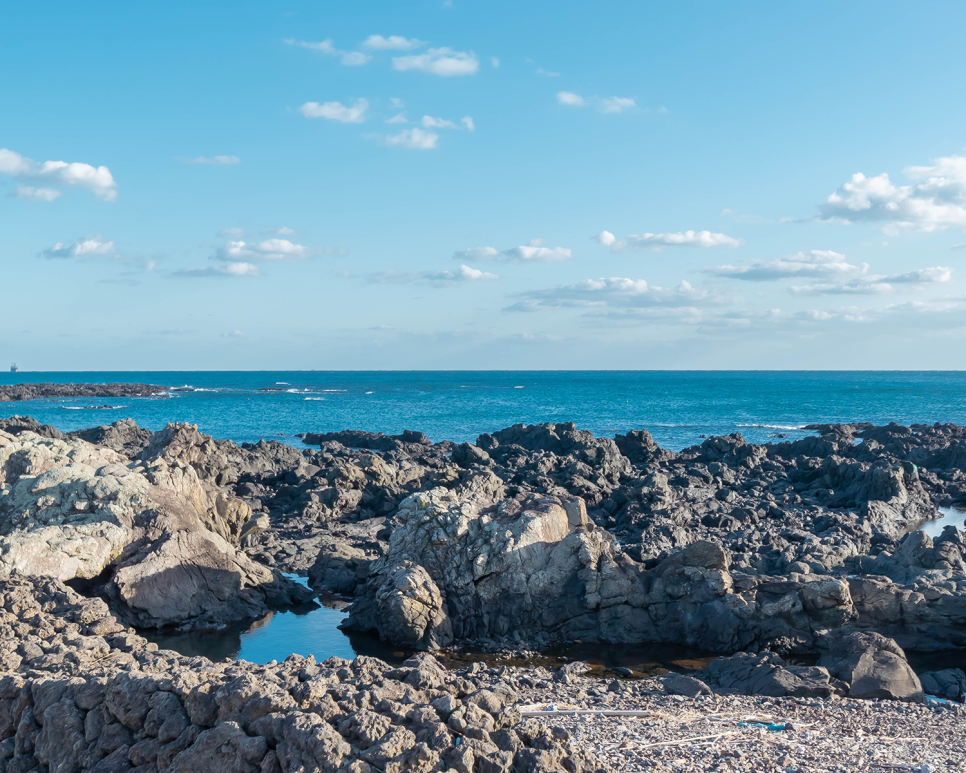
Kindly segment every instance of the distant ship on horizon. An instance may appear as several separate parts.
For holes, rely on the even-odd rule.
[[[20,370],[19,369],[16,363],[12,363],[10,367],[10,372],[12,373],[16,373]]]

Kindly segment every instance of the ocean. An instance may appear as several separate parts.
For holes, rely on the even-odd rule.
[[[157,431],[170,421],[189,421],[211,436],[242,442],[275,439],[301,446],[296,433],[355,429],[394,434],[406,429],[422,431],[433,440],[474,441],[482,432],[491,432],[513,424],[569,421],[602,437],[647,428],[661,446],[676,450],[701,442],[701,437],[739,432],[748,440],[758,443],[806,436],[805,424],[835,422],[966,423],[966,372],[664,371],[528,371],[260,372],[28,372],[0,374],[0,384],[39,382],[140,382],[180,388],[166,396],[120,399],[62,399],[0,404],[0,417],[24,413],[67,432],[131,417],[140,425]]]

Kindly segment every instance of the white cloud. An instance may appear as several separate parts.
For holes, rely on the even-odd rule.
[[[464,116],[461,120],[461,124],[471,133],[475,131],[475,124],[473,118],[470,116]]]
[[[368,102],[365,98],[355,99],[351,107],[344,105],[340,102],[336,101],[324,103],[307,102],[298,109],[306,118],[323,118],[348,123],[361,123],[365,121]]]
[[[59,242],[43,251],[42,256],[49,259],[62,258],[75,258],[96,255],[112,254],[115,250],[114,241],[105,241],[101,235],[85,237],[69,244]]]
[[[295,230],[288,227],[283,226],[277,228],[269,229],[270,232],[280,235],[291,235],[296,233]]]
[[[756,261],[745,265],[725,265],[706,269],[706,272],[718,276],[749,281],[771,281],[793,277],[825,277],[864,273],[867,269],[867,265],[858,266],[848,263],[842,254],[827,250],[811,250],[798,252],[771,260]]]
[[[506,308],[510,311],[534,311],[550,308],[571,307],[584,308],[603,307],[634,308],[657,307],[690,307],[720,303],[724,301],[724,297],[711,292],[695,288],[684,280],[675,288],[666,288],[649,285],[648,281],[619,277],[603,277],[596,279],[587,279],[572,285],[552,287],[524,293],[525,300]]]
[[[231,331],[222,333],[221,336],[223,338],[234,338],[243,337],[244,333],[238,329]]]
[[[247,242],[240,240],[230,240],[222,247],[217,250],[213,257],[216,260],[232,263],[267,261],[301,261],[314,256],[318,252],[309,247],[280,238],[273,238],[255,242]]]
[[[736,247],[742,244],[742,240],[734,238],[722,233],[711,232],[706,230],[700,231],[689,230],[684,232],[631,234],[627,236],[625,240],[616,240],[613,234],[608,231],[603,231],[594,238],[600,243],[610,247],[612,252],[618,252],[629,249],[659,251],[667,247],[692,247],[707,248],[723,246]]]
[[[361,45],[364,47],[376,50],[395,50],[408,51],[425,45],[425,42],[414,38],[406,38],[402,36],[392,35],[385,37],[381,35],[370,35]]]
[[[387,136],[384,141],[388,146],[415,149],[435,149],[439,138],[438,134],[432,131],[428,131],[415,127],[415,128],[404,130],[396,134]]]
[[[591,238],[604,246],[610,247],[617,241],[615,235],[608,231],[604,230]]]
[[[460,127],[450,120],[432,117],[428,115],[424,115],[421,121],[422,127],[427,128],[456,129]]]
[[[491,57],[491,64],[494,69],[499,68],[500,66],[500,61],[499,57]]]
[[[257,266],[246,262],[232,262],[225,265],[217,265],[204,268],[199,268],[187,269],[174,272],[173,276],[186,277],[233,277],[260,276],[261,273]]]
[[[386,271],[369,275],[368,280],[373,283],[384,284],[423,283],[439,287],[446,286],[461,282],[484,281],[492,281],[499,280],[499,275],[479,270],[463,264],[457,270],[404,272]]]
[[[404,71],[415,70],[440,76],[459,76],[475,74],[479,68],[479,62],[474,52],[463,52],[444,47],[427,50],[424,54],[393,57],[393,67],[398,71]]]
[[[948,267],[930,267],[899,274],[879,276],[867,275],[841,283],[818,283],[806,286],[793,286],[789,288],[792,293],[798,295],[875,295],[891,293],[901,289],[919,289],[928,285],[948,283],[952,278],[952,269]]]
[[[186,163],[200,165],[213,165],[220,166],[235,165],[239,164],[241,160],[239,157],[231,155],[218,155],[211,157],[200,156],[195,158],[186,159]]]
[[[27,182],[42,182],[53,185],[88,188],[95,196],[106,201],[114,201],[117,197],[116,183],[108,167],[104,166],[95,167],[89,164],[77,162],[51,161],[38,162],[3,147],[0,151],[0,173]],[[44,193],[37,193],[38,189],[24,188],[22,197],[40,201],[52,201],[49,189],[43,189]]]
[[[51,202],[63,195],[60,191],[48,188],[27,186],[19,186],[14,190],[14,195],[18,198],[32,201],[43,202]]]
[[[388,119],[386,119],[385,123],[394,124],[404,124],[408,122],[405,112],[401,112],[396,115]]]
[[[496,261],[520,263],[535,262],[544,262],[549,263],[572,258],[572,252],[569,248],[557,247],[547,247],[542,239],[534,239],[527,245],[514,247],[500,251],[493,247],[483,247],[460,250],[454,253],[454,259],[476,261]]]
[[[625,110],[636,107],[634,98],[610,97],[601,99],[598,104],[598,109],[603,113],[619,113]]]
[[[397,109],[401,109],[405,107],[405,102],[401,99],[395,97],[391,97],[390,102],[393,107]]]
[[[548,71],[541,68],[536,69],[536,74],[542,75],[548,77],[559,77],[561,73],[554,71]]]
[[[566,91],[558,91],[556,96],[559,104],[571,106],[583,106],[585,103],[584,98],[578,94]]]
[[[637,107],[634,99],[621,97],[596,98],[586,99],[579,94],[567,91],[558,91],[556,95],[558,103],[562,105],[581,107],[594,104],[599,112],[607,114],[621,113],[626,110]],[[548,73],[538,69],[539,74],[555,76],[559,73]]]
[[[359,66],[368,63],[372,57],[364,53],[356,51],[347,51],[336,48],[332,40],[328,39],[318,42],[302,41],[291,38],[288,38],[283,41],[289,45],[320,52],[330,56],[339,57],[341,64],[348,66]]]
[[[234,227],[220,230],[217,234],[219,237],[236,239],[245,235],[245,229]]]
[[[908,167],[904,173],[910,180],[924,180],[913,185],[896,186],[885,173],[870,178],[858,172],[825,200],[819,209],[819,219],[849,222],[883,222],[887,233],[910,231],[934,232],[951,226],[966,228],[966,156],[952,156],[934,160],[933,165]]]

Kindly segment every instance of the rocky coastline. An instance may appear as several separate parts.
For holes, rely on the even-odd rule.
[[[121,383],[94,384],[24,383],[13,385],[0,385],[0,403],[49,398],[67,398],[112,397],[118,398],[151,396],[167,392],[169,387],[145,384]]]
[[[805,700],[840,707],[885,698],[923,707],[928,695],[962,701],[966,677],[956,669],[916,675],[904,652],[966,649],[966,538],[952,526],[933,539],[915,528],[945,507],[966,503],[966,428],[950,425],[816,425],[807,439],[755,446],[732,434],[677,452],[659,448],[644,429],[602,439],[569,424],[519,425],[481,436],[476,443],[431,442],[423,433],[305,433],[302,450],[274,441],[244,444],[215,440],[184,423],[152,433],[129,420],[66,434],[24,416],[0,420],[0,593],[6,598],[0,688],[0,770],[190,770],[220,765],[231,770],[595,770],[603,753],[579,719],[525,708],[603,691],[639,711],[661,711],[683,699],[691,709],[730,696],[749,711],[765,696],[790,717]],[[214,663],[157,650],[127,627],[205,631],[306,601],[314,593],[285,575],[306,574],[314,591],[338,594],[349,602],[348,626],[418,654],[397,668],[372,658],[320,665],[294,656],[281,664]],[[525,652],[567,642],[626,644],[661,641],[723,654],[699,673],[603,683],[583,677],[577,662],[553,673],[537,668],[442,669],[431,651]],[[85,725],[118,723],[119,744],[107,749]],[[954,764],[948,753],[927,743],[917,764]],[[942,704],[943,721],[963,729],[958,703]],[[49,739],[60,725],[76,728],[76,739]],[[896,708],[891,719],[902,724],[922,716]],[[190,712],[198,690],[209,697],[197,717]],[[663,741],[643,755],[660,768]],[[50,756],[67,744],[72,751],[60,762]]]

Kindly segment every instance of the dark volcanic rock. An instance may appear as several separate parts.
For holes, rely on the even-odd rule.
[[[0,764],[0,771],[217,771],[362,773],[376,766],[387,773],[415,773],[445,770],[441,760],[469,759],[473,770],[589,773],[597,768],[546,729],[504,706],[515,699],[514,689],[461,671],[447,672],[430,656],[410,659],[396,669],[375,658],[331,659],[321,662],[291,654],[284,662],[261,666],[241,661],[216,663],[159,649],[114,620],[100,599],[86,599],[55,580],[15,578],[0,581]]]
[[[168,391],[168,387],[145,384],[112,383],[108,384],[66,384],[44,383],[28,383],[13,385],[0,385],[0,402],[20,401],[44,398],[101,397],[141,397],[154,395]]]

